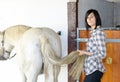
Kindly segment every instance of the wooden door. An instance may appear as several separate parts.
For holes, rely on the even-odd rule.
[[[119,71],[120,67],[120,42],[107,42],[106,45],[106,49],[107,55],[105,59],[104,58],[103,62],[106,68],[106,72],[104,74],[101,82],[120,82],[120,75],[119,77],[120,73],[120,69]],[[120,39],[120,31],[118,30],[105,30],[107,40],[108,38],[113,39]],[[89,32],[84,31],[86,30],[81,30],[80,33],[80,38],[86,38],[88,33]],[[80,42],[79,47],[80,45],[80,49],[86,49],[86,43],[84,42]],[[82,76],[80,78],[80,82],[83,82],[83,80],[85,76],[83,73]],[[88,36],[89,38],[89,35]]]
[[[104,58],[103,62],[106,68],[106,71],[102,79],[102,82],[120,82],[120,76],[119,78],[120,72],[119,68],[120,70],[120,41],[119,43],[111,42],[107,42],[106,45],[107,51],[107,55],[105,59]],[[116,39],[120,39],[120,31],[115,30],[107,31],[106,29],[105,33],[106,31],[106,37],[109,38]]]

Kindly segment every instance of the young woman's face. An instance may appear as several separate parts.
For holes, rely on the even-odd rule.
[[[96,19],[94,13],[90,13],[87,18],[87,22],[90,27],[91,25],[91,27],[93,30],[96,26]]]

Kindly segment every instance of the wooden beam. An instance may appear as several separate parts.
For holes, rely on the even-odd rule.
[[[68,53],[70,53],[72,51],[77,49],[76,43],[75,38],[76,40],[77,25],[78,25],[77,22],[77,17],[78,19],[77,14],[77,2],[68,2],[67,7],[68,5]],[[70,77],[68,77],[68,82],[75,82],[75,80],[74,80]],[[71,65],[69,65],[68,67],[68,71],[70,69]],[[75,0],[75,1],[76,1],[77,0]]]

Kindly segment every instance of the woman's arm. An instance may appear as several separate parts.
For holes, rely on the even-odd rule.
[[[105,34],[105,33],[101,31],[100,31],[96,34],[95,39],[96,47],[96,51],[91,53],[94,53],[90,55],[93,55],[91,57],[95,58],[96,59],[102,59],[106,57],[106,47],[105,43],[106,45],[105,39],[106,41]]]

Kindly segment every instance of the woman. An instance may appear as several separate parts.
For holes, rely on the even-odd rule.
[[[85,55],[83,54],[87,55],[86,59],[85,60],[84,69],[86,76],[84,80],[84,82],[101,82],[101,78],[102,78],[104,71],[105,73],[105,68],[102,62],[102,59],[106,57],[106,50],[105,41],[106,37],[105,39],[105,33],[101,30],[100,26],[101,28],[101,19],[97,10],[91,9],[87,11],[85,17],[85,22],[87,31],[88,30],[90,30],[90,38],[88,40],[86,45],[87,49],[86,50],[88,51],[84,51],[80,50],[79,49],[80,55]]]

